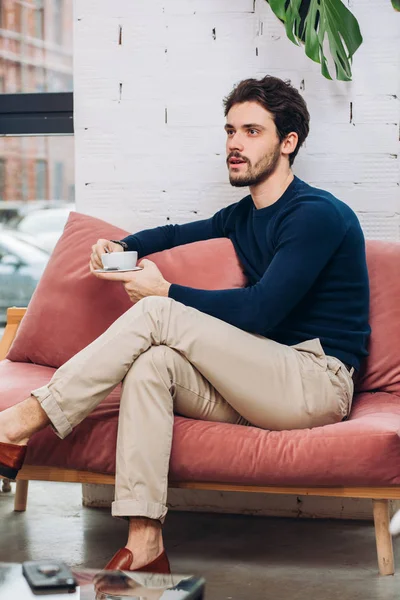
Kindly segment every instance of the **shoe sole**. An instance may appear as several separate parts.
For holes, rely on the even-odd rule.
[[[2,464],[0,462],[0,476],[6,477],[6,478],[11,480],[15,480],[17,476],[19,470],[10,467]]]

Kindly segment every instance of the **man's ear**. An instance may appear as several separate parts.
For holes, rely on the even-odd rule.
[[[295,132],[290,132],[283,141],[282,144],[282,152],[285,154],[290,155],[296,148],[298,141],[298,134]]]

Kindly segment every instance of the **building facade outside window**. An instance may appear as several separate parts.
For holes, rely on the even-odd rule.
[[[43,40],[44,38],[44,0],[35,0],[34,17],[34,24],[35,38]]]
[[[63,32],[64,34],[63,25],[63,18],[64,14],[63,5],[64,4],[63,0],[53,0],[53,9],[54,31],[54,43],[57,44],[62,45],[63,41]]]
[[[46,92],[72,92],[72,6],[73,0],[1,0],[0,5],[0,77],[4,78],[5,86],[4,93],[32,93],[37,92],[37,79]]]
[[[6,183],[6,162],[4,159],[0,158],[0,201],[4,200]]]
[[[53,196],[54,200],[61,200],[63,196],[63,188],[64,168],[64,164],[61,162],[55,162],[54,167]]]
[[[37,159],[35,166],[35,174],[36,194],[36,198],[40,199],[41,198],[47,198],[48,194],[47,193],[47,161],[42,159]]]

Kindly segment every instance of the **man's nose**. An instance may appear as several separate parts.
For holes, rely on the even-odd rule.
[[[231,152],[236,150],[240,152],[242,152],[244,148],[243,143],[241,136],[239,132],[237,132],[230,136],[227,140],[227,147],[229,152]]]

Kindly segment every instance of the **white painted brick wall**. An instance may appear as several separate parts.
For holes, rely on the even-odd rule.
[[[400,94],[400,15],[393,10],[389,0],[347,0],[360,23],[365,42],[354,57],[353,82],[327,81],[322,77],[319,66],[308,59],[302,49],[289,42],[282,26],[264,0],[75,0],[75,73],[76,189],[78,210],[101,217],[133,231],[170,222],[185,222],[210,215],[223,206],[241,198],[245,191],[229,186],[225,162],[222,99],[240,79],[269,73],[289,80],[304,93],[311,115],[311,133],[295,162],[294,172],[309,183],[329,190],[357,210],[367,237],[400,239],[400,144],[399,140]]]

